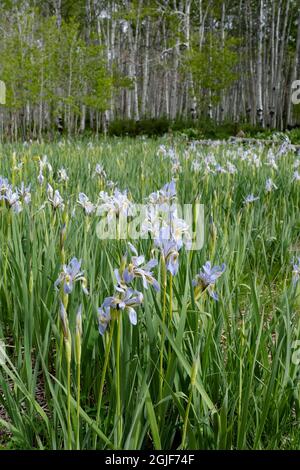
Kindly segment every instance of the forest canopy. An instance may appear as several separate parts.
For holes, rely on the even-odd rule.
[[[300,15],[299,2],[294,0],[135,0],[50,0],[46,1],[30,0],[0,1],[1,28],[0,33],[0,78],[6,85],[6,104],[0,107],[1,133],[16,138],[29,135],[35,137],[63,129],[70,135],[90,129],[96,132],[106,130],[111,121],[123,119],[135,120],[165,118],[169,120],[207,118],[219,123],[224,121],[243,122],[264,127],[283,129],[296,124],[300,112],[291,100],[293,82],[300,77],[299,63],[300,49]]]

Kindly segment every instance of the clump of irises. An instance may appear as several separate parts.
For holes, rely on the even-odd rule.
[[[72,339],[67,312],[69,295],[73,292],[75,282],[80,282],[84,294],[88,295],[87,280],[81,267],[81,261],[74,257],[69,263],[62,266],[62,270],[54,284],[56,290],[60,292],[60,320],[62,332],[62,336],[65,346],[65,354],[67,365],[67,418],[68,440],[68,449],[72,448],[71,410],[71,371],[72,349]],[[82,319],[82,305],[78,309],[76,317],[75,346],[75,360],[77,372],[77,416],[76,439],[76,448],[79,449],[79,433],[80,425],[79,421],[80,401],[80,378],[81,356]]]
[[[51,164],[49,163],[47,155],[45,155],[41,158],[38,157],[38,165],[39,167],[38,182],[41,186],[42,185],[45,179],[44,173],[47,171],[49,175],[52,175],[53,170]]]
[[[23,206],[29,205],[31,201],[31,194],[30,185],[26,187],[24,182],[21,182],[20,188],[14,188],[12,184],[9,183],[8,179],[0,176],[0,198],[9,210],[10,208],[14,213],[19,214],[23,210]]]
[[[154,277],[152,270],[157,264],[157,259],[151,259],[147,264],[143,255],[139,256],[135,247],[129,242],[129,248],[131,253],[126,253],[122,259],[120,267],[114,271],[117,283],[114,294],[104,299],[103,303],[98,309],[98,323],[99,333],[103,336],[110,321],[118,319],[121,312],[126,312],[132,325],[137,325],[137,317],[136,308],[142,305],[143,301],[143,294],[131,287],[131,283],[136,279],[141,279],[145,290],[150,284],[158,292],[160,288],[158,281]]]

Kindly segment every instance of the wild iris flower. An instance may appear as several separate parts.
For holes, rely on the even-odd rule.
[[[270,166],[273,169],[277,171],[278,170],[278,166],[275,159],[274,155],[270,154],[271,155],[267,157],[267,160],[266,165]]]
[[[26,205],[30,204],[31,200],[31,193],[30,191],[31,187],[30,185],[26,187],[24,183],[25,182],[21,182],[21,185],[19,189],[18,188],[18,193],[20,197],[24,202]]]
[[[41,173],[45,170],[43,169],[47,169],[49,173],[52,173],[52,167],[50,163],[48,162],[48,158],[45,154],[42,158],[43,159],[39,159],[39,165],[40,173]]]
[[[164,261],[165,261],[166,269],[174,276],[177,274],[179,266],[179,250],[183,244],[178,243],[174,238],[170,238],[170,233],[169,228],[162,228],[160,231],[159,236],[154,242],[157,247],[160,248]]]
[[[177,216],[178,212],[178,208],[176,202],[176,185],[174,180],[167,184],[163,188],[149,196],[149,203],[147,207],[147,215],[141,226],[141,230],[143,235],[150,233],[156,242],[157,246],[163,245],[163,241],[172,240],[177,243],[177,252],[182,246],[184,242],[189,249],[191,243],[190,228],[186,222]]]
[[[50,163],[49,164],[48,159],[46,155],[44,155],[41,160],[40,157],[38,161],[39,167],[38,183],[41,185],[42,185],[44,181],[44,176],[43,174],[44,170],[48,170],[49,173],[52,173],[52,167]]]
[[[192,171],[196,172],[194,173],[199,173],[201,169],[201,163],[197,160],[193,160],[191,166]]]
[[[89,199],[84,193],[79,193],[79,196],[77,202],[84,210],[86,215],[91,215],[96,209],[96,207]]]
[[[244,204],[249,204],[259,199],[259,197],[255,197],[253,194],[249,194],[244,200]]]
[[[109,223],[115,216],[119,217],[121,215],[125,216],[132,215],[132,202],[128,199],[126,191],[122,192],[117,189],[115,189],[113,196],[109,196],[106,192],[101,191],[99,194],[99,198],[100,202],[97,209],[97,215],[101,215],[107,213],[107,219]]]
[[[106,175],[107,176],[105,171],[102,165],[98,163],[97,165],[96,163],[95,171],[94,175],[96,175],[100,177],[101,178],[106,179]]]
[[[130,243],[128,243],[130,248],[134,255],[128,264],[125,264],[124,268],[118,269],[115,270],[115,275],[119,286],[124,287],[124,285],[129,284],[133,281],[134,278],[141,278],[143,282],[143,286],[147,289],[149,284],[153,286],[155,290],[159,291],[160,287],[151,270],[157,265],[157,260],[153,259],[145,264],[145,256],[139,256],[137,251],[135,247]],[[127,257],[125,254],[125,263]]]
[[[42,185],[44,181],[44,177],[42,173],[43,172],[39,172],[38,178],[36,179],[38,179],[38,183],[41,185]]]
[[[55,193],[51,185],[48,182],[47,190],[47,194],[48,200],[51,204],[54,209],[55,209],[59,208],[63,210],[64,208],[64,203],[62,198],[58,190],[55,190]]]
[[[266,192],[271,192],[273,188],[274,190],[278,189],[274,182],[273,182],[271,178],[268,178],[266,181],[265,188]]]
[[[8,179],[0,177],[0,200],[5,200],[8,207],[18,214],[22,211],[22,201],[25,204],[29,204],[31,200],[30,185],[26,188],[23,181],[19,189],[13,190],[13,186],[9,184]]]
[[[110,311],[110,307],[104,307],[102,304],[102,306],[98,308],[98,327],[99,333],[103,336],[111,319]]]
[[[165,207],[170,211],[170,207],[176,198],[176,184],[174,180],[173,180],[169,183],[168,183],[161,189],[156,192],[150,194],[149,196],[149,200],[150,204],[158,204],[161,210]]]
[[[207,261],[200,272],[193,281],[192,283],[195,289],[194,293],[196,300],[203,292],[207,290],[209,294],[214,300],[218,301],[218,296],[214,289],[215,281],[225,272],[226,266],[224,263],[220,266],[211,267],[211,262]]]
[[[120,287],[116,287],[116,291],[114,295],[105,299],[102,305],[98,310],[98,324],[99,332],[102,336],[104,334],[108,325],[112,318],[112,311],[125,311],[129,314],[129,319],[132,325],[137,325],[137,314],[135,308],[139,306],[143,303],[143,295],[141,292],[134,290],[130,288],[125,289]]]
[[[70,179],[69,178],[65,169],[65,168],[62,167],[60,170],[59,169],[57,174],[58,176],[58,182],[63,183],[61,182],[66,182]]]
[[[172,163],[171,171],[172,175],[176,175],[177,174],[182,173],[182,167],[180,163],[179,159],[175,159],[177,160],[173,160]]]
[[[70,335],[68,318],[66,310],[62,301],[60,304],[60,316],[62,325],[63,333],[65,340],[66,340],[70,339]]]
[[[85,271],[81,271],[81,261],[74,257],[67,266],[63,264],[62,271],[59,275],[58,279],[54,283],[56,289],[63,283],[63,289],[65,294],[69,294],[72,292],[74,283],[80,281],[82,285],[83,292],[88,296],[88,291],[86,286],[87,284],[87,280],[83,275]]]
[[[4,195],[0,196],[0,199],[4,199],[9,208],[10,208],[17,214],[21,212],[22,210],[22,204],[20,200],[18,192],[13,191],[11,186],[9,186]]]
[[[0,176],[0,197],[4,195],[10,187],[10,185],[7,178],[4,178]]]
[[[293,284],[296,285],[300,277],[300,257],[298,257],[297,262],[295,259],[293,262]]]
[[[237,168],[229,161],[227,161],[227,165],[228,173],[233,174],[235,174],[237,172]]]
[[[148,263],[144,264],[145,260],[144,256],[139,256],[135,247],[129,242],[129,247],[133,254],[130,259],[129,263],[127,262],[128,254],[126,253],[122,261],[121,268],[114,270],[118,286],[116,286],[114,295],[106,298],[102,304],[98,309],[98,326],[99,332],[102,336],[104,334],[110,321],[116,319],[116,315],[118,311],[125,311],[128,313],[131,324],[136,326],[137,322],[137,316],[135,308],[139,306],[143,303],[143,295],[140,291],[135,290],[128,286],[135,278],[141,278],[144,286],[147,290],[149,283],[158,291],[160,287],[151,270],[157,265],[157,260],[152,259]]]
[[[227,170],[219,164],[218,163],[215,167],[215,171],[218,173],[222,173],[226,174],[227,172]]]

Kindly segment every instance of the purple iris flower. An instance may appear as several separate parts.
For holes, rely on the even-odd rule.
[[[179,251],[182,245],[181,240],[177,241],[170,237],[170,229],[167,227],[163,227],[159,233],[159,237],[155,241],[155,245],[161,249],[161,252],[166,264],[166,268],[174,277],[177,273],[179,268]]]
[[[259,199],[259,197],[255,197],[253,194],[249,194],[244,200],[244,204],[249,204],[253,202],[254,202]]]
[[[31,185],[30,185],[26,187],[24,183],[25,182],[21,182],[21,185],[19,189],[18,188],[18,193],[21,199],[23,200],[26,205],[30,204],[31,200]]]
[[[111,319],[110,311],[110,307],[104,307],[102,304],[102,306],[98,308],[98,327],[99,333],[103,336]]]
[[[176,184],[174,180],[173,180],[169,183],[165,184],[163,188],[162,187],[162,192],[164,192],[166,196],[170,199],[172,199],[176,197]]]
[[[77,202],[84,210],[86,215],[90,215],[96,210],[96,206],[89,200],[88,196],[87,196],[83,193],[79,193],[78,199]]]
[[[129,246],[134,255],[131,259],[128,265],[126,265],[123,271],[116,269],[115,271],[115,275],[119,286],[124,287],[124,284],[130,284],[134,278],[141,278],[143,283],[144,288],[148,289],[148,284],[152,285],[156,291],[160,291],[160,286],[156,279],[155,279],[151,270],[157,265],[157,260],[155,259],[150,260],[149,262],[145,264],[145,256],[139,256],[137,251],[135,247],[130,243],[128,243]]]
[[[10,208],[17,214],[19,214],[22,210],[22,204],[20,200],[19,195],[17,191],[13,191],[12,187],[10,185],[6,191],[4,195],[0,197],[0,199],[4,199],[9,208]]]
[[[47,187],[47,191],[48,201],[50,202],[54,209],[55,209],[59,208],[63,210],[64,208],[64,203],[62,198],[58,190],[53,190],[52,186],[48,183]]]
[[[212,298],[217,301],[218,299],[218,295],[214,290],[214,286],[217,279],[225,272],[226,266],[224,263],[220,266],[211,267],[211,262],[207,261],[200,272],[193,281],[192,283],[194,287],[200,289],[200,293],[207,290]]]
[[[130,288],[126,289],[117,286],[114,296],[106,297],[102,305],[98,310],[98,324],[99,332],[102,336],[105,332],[108,324],[111,319],[111,311],[114,310],[120,311],[120,310],[128,312],[129,318],[132,325],[137,325],[137,314],[135,308],[139,306],[143,303],[143,295],[141,292],[134,290]]]
[[[78,281],[80,281],[82,285],[83,292],[88,296],[88,291],[86,285],[87,285],[87,281],[83,274],[84,273],[81,269],[81,261],[74,257],[70,262],[69,265],[63,265],[63,269],[58,278],[54,283],[56,290],[60,284],[63,284],[64,293],[69,294],[73,291],[73,284]]]
[[[7,178],[2,178],[4,177],[0,176],[0,196],[5,194],[10,187],[10,185]]]
[[[63,332],[63,333],[65,340],[68,340],[70,336],[69,325],[67,313],[63,303],[62,301],[60,304],[60,315]]]
[[[164,211],[176,210],[173,207],[173,202],[175,201],[176,197],[176,184],[174,180],[173,180],[165,185],[161,189],[156,192],[150,194],[149,197],[149,201],[151,204],[155,204],[159,205],[160,209]]]

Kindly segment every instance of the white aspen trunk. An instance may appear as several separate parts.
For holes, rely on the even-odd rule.
[[[164,84],[165,104],[165,113],[168,119],[170,118],[170,94],[169,75],[169,71],[165,65],[166,69],[164,73]],[[164,50],[167,50],[167,37],[165,20],[163,20],[162,28],[163,30],[163,40]],[[163,58],[163,59],[166,65],[167,63],[167,55],[165,54]]]
[[[190,115],[194,121],[196,119],[197,113],[197,102],[192,72],[189,70],[186,91],[186,115]],[[185,21],[186,39],[186,43],[187,51],[191,50],[190,49],[190,35],[191,37],[190,29],[191,31],[190,24],[191,4],[191,0],[186,0],[185,11]]]
[[[110,75],[111,79],[113,75],[113,64],[115,60],[116,54],[115,44],[116,30],[116,22],[112,14],[111,25],[111,55],[109,65]],[[114,119],[114,96],[112,92],[110,103],[110,106],[109,121],[113,119]],[[114,6],[114,1],[113,3],[113,8]]]
[[[271,70],[269,94],[269,118],[270,126],[272,129],[275,125],[275,92],[276,88],[275,81],[275,69],[276,65],[275,48],[275,10],[276,6],[274,1],[272,7],[271,33],[271,61],[270,59],[271,65],[270,70]]]
[[[177,32],[176,37],[176,43],[173,54],[173,59],[172,82],[171,86],[170,109],[170,117],[173,121],[175,119],[177,114],[178,98],[178,77],[179,57],[180,35],[181,34],[180,29],[180,23],[179,23]],[[182,6],[181,1],[177,10],[177,4],[176,0],[173,1],[175,11],[182,13]]]
[[[170,100],[170,118],[175,120],[177,112],[178,92],[178,75],[179,57],[178,59],[179,51],[179,40],[177,37],[176,44],[174,51],[174,57],[172,75],[171,93]]]
[[[263,99],[263,95],[262,72],[263,50],[263,37],[264,25],[263,27],[264,21],[264,0],[260,0],[259,26],[258,27],[258,43],[257,66],[257,110],[256,108],[257,116],[257,121],[260,126],[264,127],[264,118]]]
[[[248,36],[248,41],[249,47],[248,51],[249,57],[249,67],[250,79],[249,106],[250,110],[249,115],[251,124],[256,124],[256,109],[257,105],[256,88],[256,78],[254,60],[253,46],[252,42],[253,32],[253,23],[251,6],[251,2],[248,0],[247,7],[247,17],[249,21]]]
[[[221,22],[221,41],[222,49],[224,49],[225,45],[225,2],[222,3]],[[224,103],[225,95],[223,90],[221,91],[220,106],[220,110],[219,121],[222,122],[224,118]]]
[[[145,42],[145,55],[144,59],[143,76],[143,88],[142,92],[141,111],[141,116],[145,116],[146,112],[147,98],[148,91],[149,75],[149,57],[150,35],[150,20],[148,16],[146,20]]]
[[[57,21],[57,25],[60,30],[62,22],[61,5],[61,0],[55,0],[54,2],[55,14]]]
[[[127,107],[127,117],[131,118],[131,104],[133,101],[134,118],[137,122],[140,118],[139,113],[138,93],[137,72],[136,60],[137,62],[137,51],[139,35],[140,20],[140,16],[142,4],[142,0],[139,0],[137,15],[136,25],[135,36],[133,36],[132,26],[129,22],[128,29],[128,38],[130,55],[129,60],[129,76],[132,80],[133,84],[133,93],[130,89],[129,93]],[[129,2],[126,6],[130,6]]]
[[[91,7],[90,0],[86,0],[86,32],[85,37],[86,43],[90,43],[91,29],[91,20],[92,22]],[[85,131],[86,121],[86,106],[85,104],[81,104],[80,119],[80,132],[84,132]],[[87,94],[88,88],[86,83],[84,83],[83,88],[83,92],[85,96]]]

